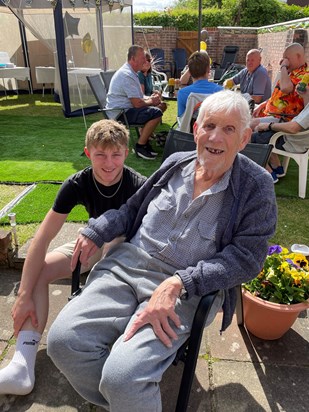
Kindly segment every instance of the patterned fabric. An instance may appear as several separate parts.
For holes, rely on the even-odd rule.
[[[304,106],[303,100],[296,92],[294,86],[294,92],[287,94],[283,93],[280,88],[280,81],[279,79],[270,98],[269,98],[263,111],[261,112],[260,117],[273,116],[279,118],[283,118],[284,121],[290,121],[303,110]],[[295,87],[299,83],[304,75],[308,70],[307,63],[299,68],[292,71],[289,76]]]
[[[142,224],[130,242],[146,251],[150,255],[180,269],[190,266],[203,259],[211,259],[217,251],[216,242],[217,217],[220,212],[231,173],[231,169],[227,171],[222,179],[193,200],[193,194],[195,170],[195,159],[182,169],[178,169],[161,192],[150,203]]]

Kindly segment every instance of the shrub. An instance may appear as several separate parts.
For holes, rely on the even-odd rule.
[[[202,21],[202,27],[234,26],[257,27],[293,20],[309,17],[309,7],[289,6],[276,0],[222,0],[222,8],[219,8],[220,2],[216,0],[203,0]],[[182,0],[175,7],[163,12],[143,12],[134,14],[134,21],[136,25],[149,26],[175,27],[181,31],[196,31],[198,28],[198,13],[197,0]]]

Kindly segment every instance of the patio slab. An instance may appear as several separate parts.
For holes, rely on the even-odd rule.
[[[300,315],[293,327],[282,339],[275,341],[263,341],[247,333],[244,327],[239,328],[234,318],[231,326],[221,336],[219,332],[222,314],[218,314],[212,325],[205,329],[188,407],[188,411],[197,412],[302,412],[308,410],[309,398],[309,329],[308,312]],[[104,409],[90,404],[80,397],[53,364],[46,353],[46,335],[51,323],[65,304],[70,293],[70,280],[64,280],[50,286],[50,314],[48,323],[40,344],[36,366],[36,383],[33,392],[27,396],[0,396],[0,410],[4,412],[8,411],[21,412],[27,411],[34,412],[56,411],[65,412],[77,411],[86,412],[104,412]],[[14,353],[12,322],[10,313],[21,276],[20,270],[0,268],[0,356],[4,357],[0,364],[0,368],[7,365]],[[163,412],[174,412],[183,366],[180,362],[177,366],[171,366],[164,376],[160,386],[162,394]]]

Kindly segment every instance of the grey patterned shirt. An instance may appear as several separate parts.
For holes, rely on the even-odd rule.
[[[221,180],[193,200],[195,161],[191,161],[182,168],[178,169],[168,183],[150,203],[142,224],[137,232],[130,242],[146,251],[152,256],[180,269],[195,265],[198,261],[211,258],[216,252],[216,238],[217,218],[221,210],[224,192],[228,185],[231,173],[231,169],[225,173]]]

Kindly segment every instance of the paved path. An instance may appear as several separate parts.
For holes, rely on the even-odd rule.
[[[219,314],[211,326],[205,330],[199,358],[188,411],[199,412],[309,412],[309,325],[308,311],[301,313],[291,330],[282,339],[275,341],[263,341],[247,333],[245,329],[237,327],[236,318],[224,334],[220,336],[221,313]],[[89,404],[76,394],[64,377],[55,367],[46,354],[46,333],[51,323],[65,304],[70,293],[70,281],[62,281],[50,286],[51,312],[46,330],[43,336],[37,358],[36,371],[36,384],[32,393],[26,397],[0,396],[0,411],[22,412],[27,411],[35,412],[52,411],[63,412],[76,411],[103,412],[103,409]],[[20,270],[0,268],[0,352],[1,368],[7,364],[13,355],[14,347],[12,340],[12,325],[10,313],[20,278]],[[167,371],[161,384],[163,404],[163,412],[174,412],[182,366],[180,363],[177,367],[173,366]],[[142,411],[122,411],[126,412],[144,412]]]

